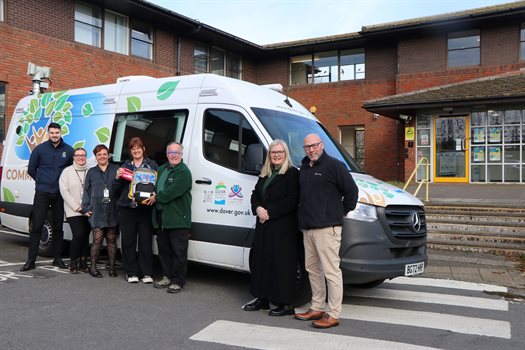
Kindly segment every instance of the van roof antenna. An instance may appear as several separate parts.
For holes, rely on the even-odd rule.
[[[284,101],[289,107],[293,107],[292,104],[288,98],[288,97],[287,95]]]

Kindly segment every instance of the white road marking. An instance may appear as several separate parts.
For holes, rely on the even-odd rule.
[[[356,349],[421,350],[434,350],[437,348],[433,348],[404,343],[340,335],[323,333],[316,331],[307,331],[288,328],[266,326],[235,322],[222,320],[218,320],[191,337],[192,340],[210,342],[255,349],[329,349],[333,350],[342,349]]]
[[[345,295],[369,298],[375,298],[422,303],[427,303],[443,305],[452,305],[473,308],[508,311],[508,302],[504,300],[455,295],[432,293],[408,291],[404,290],[393,290],[381,288],[371,289],[365,289],[349,288],[345,290]]]
[[[503,292],[505,293],[509,291],[507,287],[480,283],[458,281],[454,280],[441,279],[425,278],[419,277],[415,278],[407,277],[398,277],[391,280],[385,281],[385,283],[394,284],[410,285],[414,285],[446,288],[468,290],[480,291]]]
[[[6,263],[1,265],[0,267],[5,267],[21,265],[25,264],[25,262],[16,262],[12,263],[6,262]],[[52,263],[53,260],[37,260],[37,264],[49,264]],[[36,267],[38,268],[41,267],[37,265]],[[47,265],[43,265],[45,266]]]
[[[357,305],[343,305],[343,309],[340,317],[347,319],[402,325],[445,330],[459,333],[495,337],[511,339],[511,327],[509,322],[496,320],[459,316],[440,313],[373,307]]]
[[[0,266],[4,264],[9,264],[9,262],[1,260],[0,261]]]

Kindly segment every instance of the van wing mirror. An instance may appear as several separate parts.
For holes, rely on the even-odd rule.
[[[244,170],[248,172],[253,173],[259,174],[262,168],[266,154],[264,146],[260,142],[255,144],[251,144],[247,147],[244,159]]]

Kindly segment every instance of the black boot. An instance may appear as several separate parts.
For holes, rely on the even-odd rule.
[[[68,267],[68,265],[60,258],[55,258],[52,263],[52,266],[59,267],[57,268],[63,269],[67,269]]]
[[[69,269],[72,274],[77,274],[79,273],[78,264],[78,260],[72,258],[70,262],[70,264]]]
[[[259,298],[254,301],[244,305],[243,310],[248,311],[269,310],[270,308],[269,301],[265,299],[259,299]]]
[[[115,267],[115,263],[114,262],[110,262],[109,271],[109,273],[108,273],[110,277],[117,277],[117,275],[118,275]]]
[[[28,260],[20,269],[20,271],[28,271],[34,269],[35,269],[35,261]]]

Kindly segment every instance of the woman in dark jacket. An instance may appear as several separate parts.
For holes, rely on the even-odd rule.
[[[258,298],[242,307],[247,311],[266,310],[270,308],[269,302],[277,306],[269,311],[269,315],[274,316],[294,315],[293,301],[295,292],[296,272],[298,258],[299,236],[297,217],[297,211],[299,194],[298,171],[291,162],[288,148],[285,142],[281,140],[275,140],[270,145],[266,160],[257,183],[251,197],[252,210],[257,219],[254,243],[251,252],[251,294]]]
[[[117,172],[116,178],[118,179],[121,190],[121,194],[117,204],[119,208],[119,219],[121,235],[121,245],[123,268],[126,274],[126,280],[130,283],[135,283],[139,282],[139,274],[143,283],[153,283],[153,260],[152,241],[153,233],[151,205],[147,205],[136,202],[134,198],[130,199],[129,197],[131,182],[123,175],[126,170],[131,173],[138,168],[147,168],[155,171],[159,170],[156,162],[146,157],[145,152],[146,150],[142,139],[138,137],[132,137],[127,145],[132,159],[126,161]],[[138,254],[137,251],[137,241],[138,243]]]
[[[97,161],[97,165],[89,169],[85,179],[82,203],[82,213],[86,214],[91,225],[93,233],[93,243],[91,247],[91,263],[90,274],[94,277],[102,277],[101,273],[96,267],[102,244],[104,237],[106,237],[107,248],[110,265],[109,272],[109,277],[116,277],[117,273],[115,268],[116,246],[116,230],[117,226],[116,207],[116,203],[118,196],[118,185],[116,182],[116,174],[119,167],[117,165],[109,163],[109,150],[105,145],[101,144],[95,147],[93,151]]]

